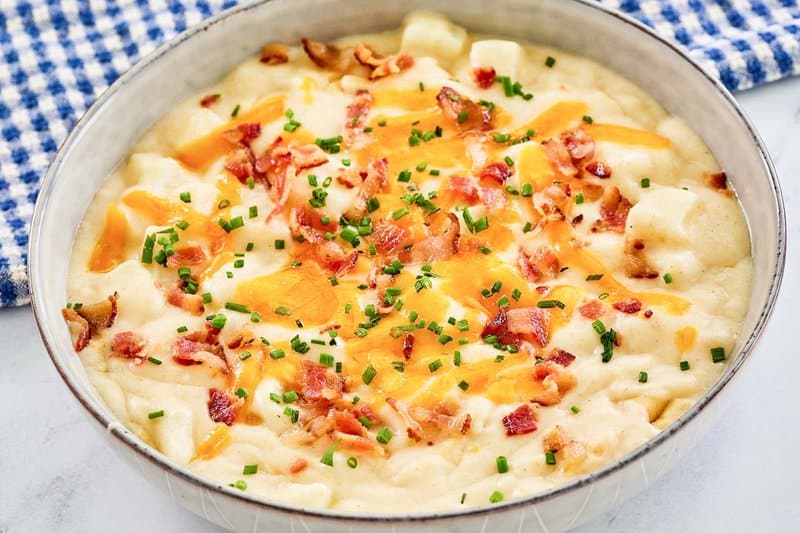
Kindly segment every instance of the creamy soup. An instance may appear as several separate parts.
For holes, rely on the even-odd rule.
[[[470,33],[433,14],[415,13],[397,31],[344,38],[336,42],[271,43],[216,84],[173,109],[146,134],[98,192],[78,232],[71,261],[65,315],[78,354],[101,397],[128,428],[167,457],[222,484],[270,499],[304,506],[370,513],[457,509],[536,494],[608,464],[652,438],[684,412],[715,382],[730,358],[748,303],[751,268],[748,230],[742,210],[715,159],[697,135],[630,82],[592,62],[552,49]]]

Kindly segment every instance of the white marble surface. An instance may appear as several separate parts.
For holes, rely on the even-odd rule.
[[[756,354],[734,384],[737,390],[728,410],[700,442],[696,449],[679,465],[648,490],[611,513],[583,526],[580,531],[732,532],[736,531],[800,531],[800,507],[797,503],[795,481],[799,474],[800,427],[795,393],[800,372],[800,356],[796,348],[797,319],[800,308],[800,259],[797,255],[800,240],[800,77],[739,94],[739,99],[765,139],[776,164],[784,192],[788,217],[789,251],[783,288],[773,319]],[[181,531],[204,532],[218,530],[157,493],[130,467],[113,455],[88,416],[72,397],[53,368],[40,341],[29,308],[0,311],[0,339],[4,340],[0,355],[4,370],[0,374],[0,533],[54,531],[176,532]]]

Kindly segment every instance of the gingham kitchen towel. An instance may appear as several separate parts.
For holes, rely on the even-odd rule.
[[[0,217],[0,307],[23,305],[29,301],[25,272],[27,233],[40,179],[71,126],[102,91],[135,62],[165,40],[214,13],[238,3],[234,0],[70,0],[0,0]],[[741,90],[800,72],[800,0],[597,0],[632,15],[690,50],[691,55],[732,90]]]

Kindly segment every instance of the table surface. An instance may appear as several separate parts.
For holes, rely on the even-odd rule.
[[[783,287],[773,318],[757,351],[735,383],[737,391],[724,414],[686,458],[645,492],[612,512],[582,527],[579,531],[661,531],[668,532],[797,531],[800,526],[800,511],[795,494],[795,477],[799,472],[800,426],[796,424],[795,379],[800,373],[800,362],[790,330],[797,327],[794,321],[800,308],[800,284],[797,251],[800,246],[800,180],[795,176],[800,166],[800,77],[779,82],[740,94],[738,98],[765,139],[781,179],[787,209],[789,250]],[[115,532],[218,531],[214,526],[193,515],[150,486],[134,469],[119,459],[90,424],[94,424],[70,394],[55,371],[39,339],[30,307],[0,311],[0,338],[6,342],[1,356],[5,367],[0,377],[0,533],[46,531],[106,531],[112,518]]]

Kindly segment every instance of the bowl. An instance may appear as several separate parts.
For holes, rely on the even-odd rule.
[[[678,460],[712,422],[730,391],[729,383],[749,357],[766,324],[778,294],[785,259],[785,220],[778,180],[762,141],[731,95],[681,50],[638,22],[588,0],[496,0],[490,5],[479,0],[381,0],[273,0],[231,9],[186,32],[157,49],[120,78],[95,102],[64,142],[43,181],[31,227],[29,270],[33,309],[43,341],[58,372],[116,451],[180,504],[220,526],[234,530],[375,531],[433,530],[438,531],[562,531],[607,511],[642,490]],[[547,492],[476,508],[423,514],[407,508],[391,515],[353,514],[297,507],[257,497],[206,479],[172,461],[140,440],[114,417],[92,387],[72,345],[60,311],[66,299],[67,268],[76,231],[93,196],[110,171],[122,161],[135,141],[159,118],[183,99],[216,81],[267,41],[298,42],[302,35],[325,41],[346,34],[369,32],[398,26],[406,13],[416,9],[438,11],[469,30],[538,42],[588,57],[628,77],[695,130],[712,150],[737,192],[749,222],[754,270],[750,306],[736,349],[723,375],[692,408],[657,436],[612,464]]]

